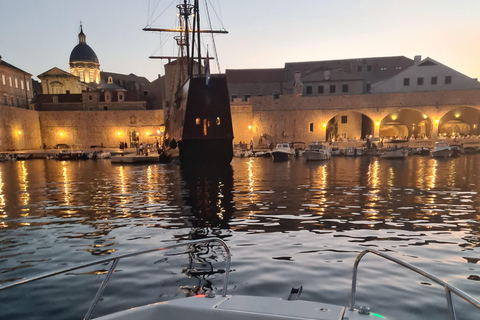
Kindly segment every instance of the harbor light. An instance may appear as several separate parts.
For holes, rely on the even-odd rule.
[[[22,132],[20,131],[16,132],[19,134],[17,135],[21,135]]]
[[[59,135],[62,136],[63,136],[63,132],[60,132]]]
[[[120,136],[122,134],[119,132],[117,132],[117,135]]]
[[[323,123],[323,124],[324,129],[327,125],[327,123]]]
[[[251,124],[250,126],[249,124],[248,129],[251,130],[252,128]]]
[[[160,132],[160,130],[157,130],[157,134],[161,133]]]
[[[149,134],[149,132],[146,132],[146,136],[150,135]]]

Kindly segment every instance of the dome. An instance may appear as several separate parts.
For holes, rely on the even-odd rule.
[[[91,47],[85,43],[78,43],[74,48],[71,53],[70,58],[70,62],[82,61],[99,63],[99,61],[95,53]]]

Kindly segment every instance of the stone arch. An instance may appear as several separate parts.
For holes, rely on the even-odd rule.
[[[451,137],[455,136],[459,136],[480,135],[479,125],[480,127],[480,110],[472,107],[461,107],[459,108],[453,109],[447,112],[444,116],[439,119],[438,127],[438,131],[439,135]]]
[[[326,140],[331,141],[335,141],[341,139],[364,139],[369,136],[373,136],[374,132],[374,121],[368,116],[366,114],[355,111],[343,111],[334,116],[327,122],[326,129]]]
[[[380,123],[380,129],[379,127],[380,137],[386,138],[391,137],[402,139],[405,138],[413,139],[424,138],[430,138],[432,133],[432,120],[424,113],[418,110],[412,109],[400,109],[390,113],[384,117]]]

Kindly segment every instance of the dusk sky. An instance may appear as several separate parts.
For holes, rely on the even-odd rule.
[[[210,9],[210,15],[215,28],[223,25],[229,34],[216,36],[216,43],[221,71],[228,69],[269,68],[282,68],[286,62],[315,61],[339,59],[394,56],[404,56],[413,59],[415,55],[432,58],[472,78],[480,78],[480,0],[449,1],[443,0],[349,0],[208,0],[216,10]],[[78,42],[79,25],[81,20],[87,41],[99,58],[101,70],[127,74],[132,73],[153,80],[163,73],[162,61],[149,59],[150,54],[176,55],[176,50],[172,50],[172,35],[141,31],[144,27],[156,18],[152,26],[161,27],[173,27],[175,22],[174,9],[177,0],[81,0],[77,1],[55,0],[0,0],[0,54],[3,60],[31,74],[35,77],[53,67],[68,71],[69,54]],[[206,28],[207,19],[202,15],[202,27]],[[161,14],[169,5],[171,9]],[[159,49],[160,42],[166,45]]]

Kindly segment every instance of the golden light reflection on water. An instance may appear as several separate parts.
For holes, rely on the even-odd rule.
[[[432,189],[436,187],[437,170],[438,164],[438,160],[434,159],[430,159],[427,166],[427,187],[428,189]]]
[[[4,188],[3,173],[0,167],[0,218],[4,219],[7,218],[7,215],[5,211],[5,201]],[[2,221],[0,223],[0,227],[7,227],[6,223]]]
[[[255,186],[255,181],[253,171],[254,158],[250,158],[250,159],[247,163],[247,168],[248,188],[248,198],[251,204],[254,204],[254,198],[255,192],[254,194]],[[250,210],[249,216],[253,216],[255,212],[251,211]]]
[[[63,188],[64,190],[64,199],[65,205],[69,206],[70,205],[71,197],[71,190],[70,192],[71,187],[70,184],[71,182],[69,178],[69,174],[66,161],[62,161],[61,165],[62,165]]]
[[[28,216],[29,214],[29,210],[28,206],[30,202],[30,195],[28,191],[28,173],[27,169],[25,165],[25,161],[21,161],[20,163],[19,161],[20,167],[19,173],[20,189],[20,203],[24,206],[21,210],[21,215],[24,216]]]
[[[368,185],[371,189],[369,193],[368,192],[367,200],[370,201],[366,203],[366,206],[371,207],[375,206],[376,204],[380,199],[378,196],[379,191],[379,163],[378,159],[376,159],[371,163],[369,164],[368,171]]]
[[[120,179],[120,189],[121,193],[120,198],[121,204],[123,205],[127,203],[127,197],[124,195],[127,193],[126,184],[126,178],[125,169],[123,166],[119,166],[118,169],[118,175]],[[126,210],[124,207],[124,211]]]

